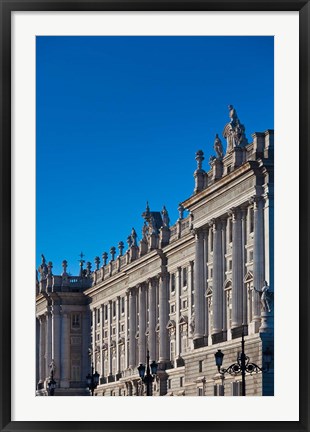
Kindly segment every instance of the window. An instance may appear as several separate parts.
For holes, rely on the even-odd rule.
[[[168,380],[168,389],[171,389],[171,381],[173,380],[169,379]]]
[[[172,274],[171,277],[171,292],[175,292],[175,274]]]
[[[183,299],[182,302],[182,309],[186,309],[188,307],[188,303],[187,299]]]
[[[80,328],[80,314],[72,314],[71,319],[71,327],[74,329],[76,329]]]
[[[232,260],[229,260],[228,262],[228,266],[229,270],[232,270]]]
[[[170,305],[170,309],[171,313],[175,313],[176,308],[174,303]]]
[[[81,377],[80,376],[80,360],[76,359],[73,359],[71,363],[71,380],[74,381],[80,381]]]
[[[104,307],[104,318],[106,322],[108,318],[108,306],[107,303]]]
[[[232,396],[241,396],[242,394],[242,385],[241,381],[231,382],[231,392]]]
[[[123,314],[125,310],[125,299],[123,296],[121,299],[121,313]]]
[[[210,278],[214,277],[213,276],[213,268],[210,268]]]
[[[210,236],[209,234],[210,242],[210,252],[213,252],[213,229],[211,226],[210,231]]]
[[[113,317],[117,316],[116,315],[116,303],[114,300],[112,308],[113,310]]]
[[[199,373],[201,373],[202,372],[203,362],[201,359],[199,362]]]
[[[229,243],[232,243],[232,219],[230,219],[228,220],[229,226]]]
[[[112,334],[115,335],[116,333],[116,329],[114,326],[112,329]]]
[[[108,336],[108,332],[106,329],[104,332],[104,338],[107,338]]]
[[[201,387],[200,386],[197,390],[197,395],[199,396],[203,396],[203,388]]]
[[[121,324],[121,332],[124,332],[124,324]]]
[[[216,384],[215,386],[214,384],[214,396],[224,396],[224,386],[220,384]]]
[[[183,268],[183,287],[187,286],[187,268]]]
[[[183,387],[183,377],[180,377],[180,387]]]
[[[252,206],[249,210],[249,220],[250,218],[249,223],[250,233],[254,232],[254,210]]]
[[[98,309],[96,310],[97,316],[97,324],[100,324],[100,309]]]

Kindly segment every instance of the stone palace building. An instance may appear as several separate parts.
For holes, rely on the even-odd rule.
[[[246,360],[260,367],[245,373],[246,395],[274,395],[273,354],[273,278],[274,136],[272,130],[253,133],[251,143],[246,139],[245,129],[233,107],[229,105],[229,121],[224,128],[225,150],[217,134],[214,143],[215,156],[210,156],[210,170],[203,169],[204,154],[200,149],[196,154],[197,167],[194,173],[195,186],[193,195],[178,205],[179,219],[171,226],[167,210],[154,211],[147,205],[142,215],[144,221],[140,241],[134,228],[128,238],[126,248],[122,242],[100,257],[96,257],[94,270],[81,258],[79,276],[67,275],[67,262],[63,261],[62,275],[53,275],[51,262],[46,262],[44,255],[37,274],[36,299],[37,348],[37,395],[46,395],[51,372],[56,383],[55,395],[90,395],[85,381],[92,364],[99,375],[99,383],[93,394],[97,396],[133,396],[145,394],[145,387],[138,373],[137,365],[146,363],[147,351],[151,362],[155,360],[159,367],[152,383],[152,394],[159,396],[222,396],[241,395],[241,374],[218,373],[214,354],[220,349],[224,356],[222,367],[226,369],[240,358],[242,333],[244,337]],[[266,351],[272,354],[269,363],[264,365]]]

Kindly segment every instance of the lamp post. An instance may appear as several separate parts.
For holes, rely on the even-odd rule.
[[[99,375],[97,371],[94,372],[93,362],[91,365],[91,375],[89,372],[86,378],[88,387],[91,392],[92,396],[94,395],[94,391],[97,387],[99,383]]]
[[[241,373],[242,381],[242,396],[246,396],[246,387],[245,378],[246,372],[250,373],[250,374],[259,372],[268,371],[270,366],[272,357],[272,353],[268,347],[263,353],[263,364],[267,366],[262,368],[255,364],[250,362],[250,358],[245,354],[244,347],[244,332],[242,332],[241,351],[237,359],[237,362],[232,364],[227,368],[222,368],[224,353],[219,349],[215,354],[215,361],[218,371],[221,375],[223,380],[225,374],[228,373],[235,376]]]
[[[56,386],[56,381],[54,379],[54,372],[52,369],[51,372],[50,378],[47,384],[48,386],[48,395],[50,396],[54,396],[54,394]]]
[[[157,375],[158,364],[153,360],[151,364],[149,363],[150,359],[149,355],[149,351],[147,349],[147,360],[146,365],[140,364],[138,368],[139,375],[146,387],[146,390],[147,396],[152,396],[152,384],[154,380],[156,373]]]

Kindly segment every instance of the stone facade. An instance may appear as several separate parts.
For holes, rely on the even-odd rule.
[[[229,106],[229,122],[225,125],[223,135],[227,142],[226,153],[216,133],[214,145],[216,155],[209,159],[210,171],[203,170],[204,155],[201,150],[196,153],[197,168],[194,173],[195,185],[193,195],[179,205],[179,219],[171,227],[167,209],[152,212],[148,204],[142,215],[144,220],[140,243],[134,227],[128,237],[126,252],[123,241],[110,250],[110,261],[107,253],[103,253],[101,267],[100,259],[96,256],[94,272],[88,262],[84,271],[82,256],[80,276],[73,278],[66,275],[66,261],[62,276],[52,276],[52,264],[46,264],[44,256],[39,268],[40,280],[37,284],[37,322],[38,330],[37,370],[38,394],[45,394],[51,360],[56,364],[55,379],[57,383],[55,395],[85,394],[85,378],[90,369],[90,360],[100,375],[100,382],[94,394],[100,396],[129,396],[146,394],[136,366],[146,363],[147,350],[151,360],[158,362],[158,371],[153,384],[153,395],[189,396],[206,395],[241,395],[241,376],[225,374],[224,380],[215,365],[214,355],[219,348],[225,354],[223,368],[236,362],[241,348],[241,335],[244,334],[246,354],[254,364],[264,367],[262,353],[267,349],[273,353],[273,130],[252,134],[253,141],[248,143],[245,132],[234,108]],[[246,375],[246,395],[273,395],[273,361],[266,371]]]

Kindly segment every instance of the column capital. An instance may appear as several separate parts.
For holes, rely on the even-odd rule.
[[[163,280],[162,281],[168,278],[169,274],[168,272],[159,272],[161,273],[157,273],[159,274],[157,275],[159,279]]]
[[[238,219],[239,219],[241,214],[241,210],[240,207],[233,207],[228,210],[228,214],[231,218],[232,217],[233,222],[234,222]]]
[[[249,199],[249,203],[250,205],[254,205],[254,209],[257,209],[259,205],[259,204],[263,203],[264,199],[263,196],[260,196],[257,195],[253,196]]]

